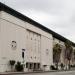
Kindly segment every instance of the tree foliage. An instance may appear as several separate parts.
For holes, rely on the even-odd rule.
[[[65,57],[69,62],[69,70],[70,68],[70,59],[71,61],[73,51],[72,44],[70,41],[66,41],[65,46],[66,47],[65,50]]]
[[[12,67],[15,63],[15,60],[10,60],[9,62]]]
[[[53,52],[54,62],[59,62],[60,59],[61,49],[60,45],[58,43],[56,44],[55,44],[53,48]]]
[[[66,49],[65,50],[65,57],[67,60],[71,60],[73,50],[72,45],[70,41],[67,41],[65,44]]]
[[[60,61],[60,57],[61,51],[62,50],[60,44],[59,45],[58,43],[54,45],[53,50],[53,61],[56,65],[57,69],[58,67],[58,62]]]

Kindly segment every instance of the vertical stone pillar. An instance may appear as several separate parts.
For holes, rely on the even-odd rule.
[[[29,72],[30,64],[30,63],[28,63],[28,70]]]
[[[38,69],[38,63],[36,63],[36,69]]]

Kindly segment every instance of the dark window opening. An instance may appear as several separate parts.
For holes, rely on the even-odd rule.
[[[40,63],[38,63],[38,70],[40,67]]]
[[[28,68],[28,63],[26,63],[26,68]]]
[[[36,63],[34,63],[34,69],[36,69]]]
[[[22,58],[24,58],[24,52],[22,52]]]

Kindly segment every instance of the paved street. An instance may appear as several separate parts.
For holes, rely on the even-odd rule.
[[[75,75],[75,71],[67,71],[69,72],[65,71],[67,72],[54,72],[42,73],[38,73],[26,74],[14,74],[17,75]]]

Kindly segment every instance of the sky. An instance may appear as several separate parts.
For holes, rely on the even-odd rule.
[[[75,42],[75,0],[0,0],[0,2],[4,3],[14,9],[27,16],[39,23],[45,26],[46,27],[47,27],[55,32],[56,32],[61,35],[65,37],[74,42]]]

